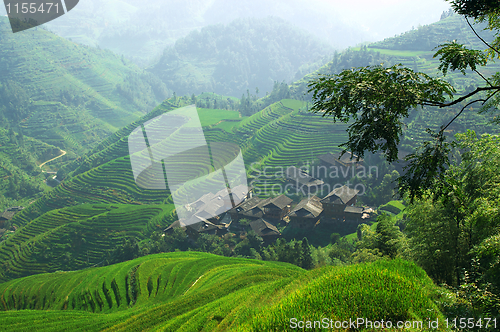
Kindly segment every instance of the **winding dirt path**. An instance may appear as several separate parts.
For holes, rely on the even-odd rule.
[[[42,168],[45,164],[61,157],[65,155],[66,155],[67,152],[63,150],[59,150],[63,153],[58,156],[49,160],[44,162],[45,163],[40,164],[39,167]]]

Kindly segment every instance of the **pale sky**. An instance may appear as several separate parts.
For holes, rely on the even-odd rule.
[[[439,20],[442,12],[450,8],[449,3],[443,0],[250,0],[81,0],[78,6],[71,12],[53,22],[49,23],[51,30],[57,31],[57,25],[71,27],[70,18],[74,15],[106,16],[106,28],[108,23],[113,24],[113,17],[125,17],[109,11],[102,8],[113,8],[121,13],[120,9],[134,7],[144,11],[149,6],[153,11],[157,11],[157,6],[163,6],[162,17],[170,17],[176,12],[176,23],[193,22],[184,26],[175,26],[186,30],[214,23],[228,23],[237,17],[252,16],[277,16],[294,23],[298,26],[311,32],[338,47],[352,46],[365,41],[373,42],[402,33],[420,25],[430,24]],[[0,14],[5,14],[5,7],[0,4]],[[148,22],[144,21],[145,29],[148,29]],[[207,10],[210,14],[204,15]],[[211,15],[215,17],[210,21]],[[216,8],[211,11],[211,7]],[[193,19],[197,17],[202,19]]]
[[[362,30],[370,33],[374,38],[378,40],[398,34],[409,30],[413,27],[417,28],[419,24],[423,25],[432,23],[438,21],[443,11],[447,11],[450,7],[449,3],[443,0],[312,0],[316,1],[324,12],[341,13],[340,19],[348,24],[362,28]]]

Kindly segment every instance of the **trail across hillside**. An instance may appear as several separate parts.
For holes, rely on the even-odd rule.
[[[59,150],[63,153],[61,154],[60,155],[45,162],[39,165],[40,168],[42,168],[45,164],[61,157],[65,155],[67,152],[63,150]]]

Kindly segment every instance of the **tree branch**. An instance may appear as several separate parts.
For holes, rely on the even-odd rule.
[[[458,118],[467,107],[472,104],[477,102],[482,101],[483,103],[487,101],[483,99],[479,99],[470,102],[462,108],[460,112],[444,127],[440,130],[440,132],[444,132],[449,125]]]
[[[487,98],[485,99],[479,99],[472,101],[463,107],[459,113],[443,128],[439,131],[442,132],[455,120],[459,116],[460,116],[465,109],[470,105],[476,102],[482,102],[482,105],[486,104],[489,99],[493,97],[496,93],[500,91],[498,89]]]
[[[466,22],[467,22],[469,26],[477,37],[488,47],[493,50],[498,54],[500,55],[500,52],[495,48],[490,45],[481,37],[479,35],[475,30],[471,24],[466,16],[465,15]]]
[[[441,108],[451,106],[457,104],[466,99],[482,91],[499,90],[500,90],[500,86],[493,86],[489,87],[478,87],[473,91],[464,96],[461,97],[451,102],[447,103],[438,103],[431,101],[425,100],[421,102],[421,105],[432,106],[437,106]]]
[[[490,81],[486,79],[479,71],[475,70],[473,70],[491,86],[489,87],[493,87],[493,85],[489,82]]]

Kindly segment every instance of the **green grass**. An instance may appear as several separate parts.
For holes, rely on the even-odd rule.
[[[410,57],[423,56],[427,56],[427,57],[431,56],[435,53],[434,52],[428,51],[416,51],[402,50],[382,49],[384,48],[369,47],[369,51],[378,52],[382,54],[400,57]],[[354,47],[351,49],[358,51],[361,49],[358,47]]]
[[[314,320],[326,317],[335,320],[343,320],[355,317],[365,317],[372,320],[421,320],[443,318],[439,310],[431,299],[437,290],[423,270],[412,263],[399,260],[343,267],[326,267],[308,272],[290,264],[224,257],[192,252],[152,255],[110,266],[71,272],[59,272],[28,277],[0,284],[0,323],[3,331],[22,331],[26,329],[41,331],[79,330],[84,326],[86,331],[229,331],[288,331],[291,317]]]
[[[222,121],[231,119],[232,120],[236,119],[240,119],[240,115],[238,111],[227,110],[219,109],[213,109],[197,108],[197,109],[201,124],[203,127],[212,125],[217,124]]]
[[[379,209],[380,210],[384,212],[389,212],[397,217],[402,217],[403,212],[405,208],[404,204],[400,201],[394,200],[380,206]]]

